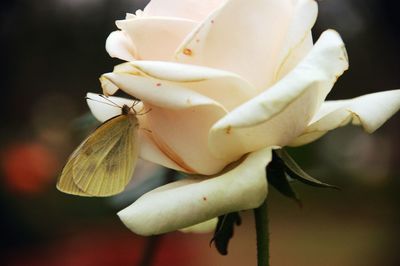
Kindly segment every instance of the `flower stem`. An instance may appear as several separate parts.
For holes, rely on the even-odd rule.
[[[269,266],[269,242],[268,219],[268,215],[267,200],[265,200],[262,205],[254,210],[255,223],[256,227],[257,247],[257,258],[258,266]]]
[[[153,264],[156,253],[160,243],[161,237],[162,236],[151,236],[147,239],[147,243],[142,257],[140,262],[139,263],[140,266],[150,266]]]

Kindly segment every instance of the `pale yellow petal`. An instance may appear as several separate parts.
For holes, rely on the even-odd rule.
[[[386,121],[400,109],[400,90],[387,91],[374,93],[347,100],[329,101],[324,103],[307,128],[304,133],[294,140],[290,145],[295,146],[303,145],[312,142],[325,134],[329,131],[339,127],[344,126],[352,122],[352,124],[362,126],[366,132],[371,133],[377,129]]]
[[[231,212],[255,208],[259,206],[264,200],[267,194],[267,185],[265,168],[271,159],[271,148],[266,148],[250,154],[239,164],[230,168],[220,175],[206,179],[202,178],[188,178],[168,184],[152,191],[144,195],[131,205],[118,213],[119,217],[130,230],[140,235],[147,235],[160,234],[188,227]]]

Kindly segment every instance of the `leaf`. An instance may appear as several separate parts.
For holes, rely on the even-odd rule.
[[[269,184],[273,186],[276,189],[282,194],[287,197],[294,200],[302,208],[302,203],[297,194],[292,187],[285,172],[285,164],[282,159],[273,152],[273,156],[272,160],[268,165],[266,170],[267,172],[267,177]]]
[[[213,241],[214,243],[216,248],[221,255],[227,255],[228,253],[227,249],[230,240],[233,236],[234,232],[234,225],[236,224],[237,226],[241,225],[241,218],[238,212],[232,212],[234,213],[229,213],[218,217],[218,221],[214,235],[210,242],[210,246]]]
[[[288,175],[292,178],[296,179],[306,184],[313,186],[330,188],[337,189],[341,189],[337,186],[322,182],[316,179],[309,175],[303,170],[301,168],[294,160],[284,149],[279,149],[281,150],[275,150],[276,154],[283,160],[285,166],[285,170]]]

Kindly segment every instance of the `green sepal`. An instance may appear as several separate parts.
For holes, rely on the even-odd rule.
[[[237,225],[237,226],[241,225],[241,218],[238,212],[232,212],[234,213],[229,213],[218,217],[218,222],[215,231],[214,235],[210,242],[210,246],[214,241],[214,244],[218,252],[222,255],[227,255],[228,253],[228,245],[230,240],[233,236],[234,232],[234,226]]]
[[[284,168],[286,173],[292,178],[300,181],[304,183],[312,186],[330,188],[337,189],[341,189],[337,186],[322,182],[314,178],[305,172],[284,149],[280,149],[273,152],[277,154],[277,155],[284,163]]]
[[[283,160],[274,152],[273,153],[272,161],[268,165],[266,170],[267,172],[267,179],[270,185],[272,186],[283,195],[292,199],[302,208],[302,203],[300,199],[297,194],[292,187],[288,178],[285,171],[285,164]]]

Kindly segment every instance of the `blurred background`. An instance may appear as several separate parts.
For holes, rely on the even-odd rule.
[[[0,14],[1,57],[2,67],[0,85],[4,97],[0,105],[3,115],[0,136],[0,210],[1,214],[0,261],[2,265],[137,265],[141,264],[147,246],[154,246],[153,265],[256,265],[255,234],[251,211],[242,214],[244,222],[235,232],[235,237],[230,243],[228,256],[221,256],[209,244],[212,234],[195,235],[176,232],[156,238],[145,238],[134,235],[117,219],[116,212],[129,204],[134,196],[122,196],[109,199],[83,198],[66,195],[56,190],[55,183],[66,158],[94,125],[84,99],[86,92],[100,92],[98,77],[119,62],[109,58],[103,45],[109,33],[116,29],[114,20],[124,18],[126,12],[132,12],[145,6],[147,1],[123,0],[48,0],[37,1],[21,0],[2,0]],[[299,183],[294,185],[303,201],[303,209],[271,188],[269,196],[272,265],[343,266],[400,266],[399,242],[400,220],[400,114],[396,115],[373,135],[367,135],[359,128],[348,127],[337,130],[311,145],[289,150],[299,164],[315,177],[342,187],[341,191],[312,188]],[[319,17],[313,33],[316,39],[324,29],[333,28],[340,32],[346,44],[350,60],[350,68],[338,82],[328,99],[349,98],[372,92],[400,88],[400,29],[396,1],[362,0],[320,0],[319,5]],[[143,164],[139,176],[153,175],[146,184],[149,188],[162,180],[163,172],[155,172],[152,165]]]

